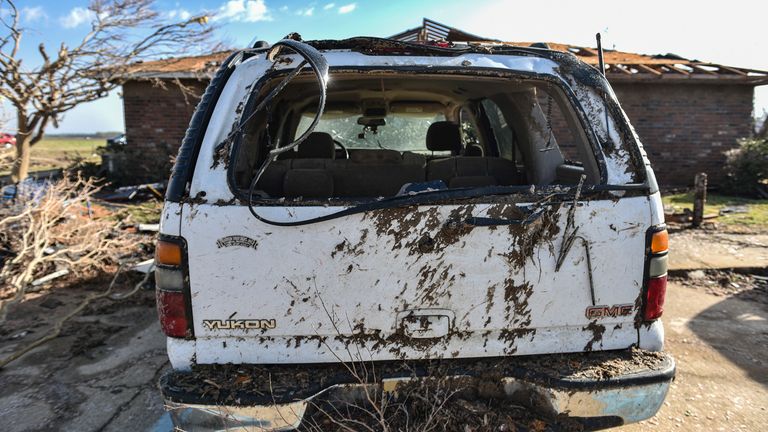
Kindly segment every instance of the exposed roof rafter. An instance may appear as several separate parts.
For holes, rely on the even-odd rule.
[[[703,82],[725,82],[758,85],[768,84],[768,71],[726,66],[687,59],[671,54],[653,56],[612,50],[604,50],[604,58],[607,69],[606,74],[609,80],[624,81],[644,81],[653,80]],[[392,39],[414,43],[425,43],[442,42],[457,44],[503,45],[527,47],[547,47],[553,50],[571,53],[583,61],[597,67],[598,57],[596,48],[556,43],[528,42],[504,42],[476,35],[423,17],[421,26],[409,29],[390,37]],[[136,79],[157,78],[209,78],[221,62],[228,56],[230,52],[221,52],[203,56],[174,58],[136,64],[130,75]]]

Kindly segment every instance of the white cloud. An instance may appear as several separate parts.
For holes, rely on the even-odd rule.
[[[302,14],[302,15],[307,16],[312,16],[314,12],[314,7],[310,7],[310,8],[305,9]]]
[[[85,8],[79,7],[75,7],[65,16],[59,18],[59,21],[62,27],[69,29],[77,27],[85,23],[89,23],[95,19],[95,14],[90,10]]]
[[[335,3],[327,3],[323,8],[324,10],[328,10],[333,8],[335,7]]]
[[[168,19],[172,20],[178,17],[180,20],[185,21],[189,19],[192,15],[190,12],[184,9],[179,9],[175,10],[171,10],[167,12]]]
[[[272,20],[269,10],[264,0],[229,0],[220,7],[215,19],[227,19],[231,21],[243,21],[247,22],[266,21]]]
[[[286,5],[284,5],[280,7],[279,10],[284,12],[288,10],[288,6]]]
[[[20,10],[22,19],[26,22],[32,22],[40,20],[44,20],[48,18],[48,16],[42,6],[37,6],[35,7],[24,7]]]
[[[355,10],[356,8],[356,3],[353,3],[339,7],[338,11],[340,14],[344,14],[349,13]]]

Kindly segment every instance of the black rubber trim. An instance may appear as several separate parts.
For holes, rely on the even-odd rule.
[[[239,51],[230,55],[222,64],[212,79],[195,110],[182,142],[172,170],[165,196],[166,201],[175,202],[180,202],[186,194],[187,184],[191,181],[202,141],[209,122],[218,100],[226,83],[238,64],[238,60],[243,57],[243,53]]]
[[[304,372],[313,377],[322,377],[300,388],[294,387],[280,388],[279,383],[271,382],[272,394],[239,391],[222,386],[213,394],[199,390],[206,384],[190,383],[189,372],[169,370],[160,377],[159,385],[164,398],[168,401],[184,404],[247,406],[293,402],[311,397],[335,385],[342,384],[360,384],[359,380],[350,375],[346,366],[338,363],[319,364],[251,365],[246,366],[229,365],[237,374],[247,373],[247,368],[257,368],[260,375],[278,376],[282,374],[297,374]],[[437,363],[445,367],[445,376],[465,376],[483,379],[482,375],[489,373],[496,377],[514,378],[547,388],[571,391],[587,391],[654,384],[673,381],[676,371],[675,361],[667,355],[659,368],[603,379],[576,379],[559,376],[555,371],[542,371],[516,365],[515,357],[470,359],[445,359]],[[428,368],[434,368],[435,362],[421,361],[406,362],[400,361],[380,361],[367,364],[376,370],[376,383],[382,379],[431,376]],[[228,367],[219,365],[207,366],[196,366],[202,370],[208,367]],[[545,359],[547,355],[524,357]]]

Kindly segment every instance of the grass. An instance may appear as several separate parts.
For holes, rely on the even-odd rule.
[[[146,224],[159,223],[162,210],[162,203],[154,200],[150,200],[145,202],[129,205],[124,208],[127,213],[135,223],[142,223]]]
[[[733,225],[760,226],[768,226],[768,200],[751,199],[717,194],[708,194],[704,212],[705,215],[714,214],[719,214],[722,209],[727,207],[742,206],[746,206],[746,213],[732,213],[724,214],[716,219],[718,224]],[[674,208],[679,211],[685,208],[693,209],[693,192],[663,195],[661,195],[665,208]]]
[[[89,139],[81,138],[62,138],[52,137],[50,138],[45,138],[32,147],[31,154],[30,171],[36,171],[68,167],[76,158],[81,158],[87,161],[96,162],[100,161],[100,157],[96,153],[97,148],[105,145],[105,140],[98,138]],[[0,169],[0,175],[5,175],[10,173],[10,169]]]

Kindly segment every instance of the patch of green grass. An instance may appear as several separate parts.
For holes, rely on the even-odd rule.
[[[96,154],[96,149],[106,144],[105,139],[99,138],[88,139],[82,138],[69,138],[47,137],[31,147],[30,171],[36,171],[67,167],[76,159],[81,158],[90,162],[99,162],[101,157]],[[1,169],[0,175],[4,175],[10,173],[10,169]]]
[[[32,147],[32,160],[49,160],[62,163],[77,157],[86,159],[97,158],[96,153],[96,149],[105,145],[105,140],[101,139],[48,138],[42,140]]]
[[[707,200],[704,212],[705,215],[714,214],[719,214],[722,209],[727,207],[742,206],[746,206],[747,213],[729,213],[721,215],[717,220],[718,223],[729,225],[764,225],[768,226],[768,200],[751,199],[717,194],[707,194]],[[685,208],[693,209],[693,192],[662,195],[662,200],[664,204],[665,208],[674,208],[678,210]]]
[[[138,223],[150,224],[159,222],[162,210],[162,202],[151,200],[145,202],[127,205],[121,210],[128,214],[133,222]]]

